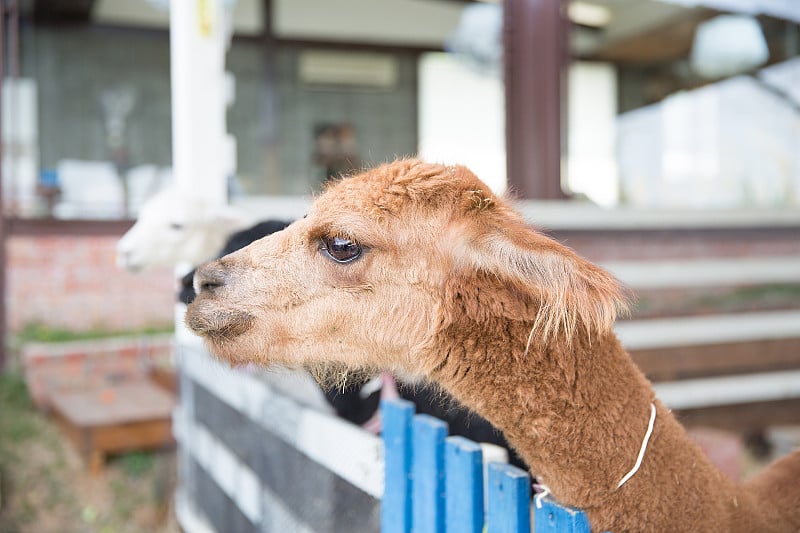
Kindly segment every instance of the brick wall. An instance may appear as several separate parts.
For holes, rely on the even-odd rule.
[[[18,331],[27,324],[36,323],[76,331],[100,329],[111,330],[134,330],[149,326],[164,326],[173,321],[174,283],[172,270],[168,268],[137,274],[120,271],[115,264],[114,251],[118,236],[11,236],[7,243],[7,270],[6,303],[8,327],[11,332]]]

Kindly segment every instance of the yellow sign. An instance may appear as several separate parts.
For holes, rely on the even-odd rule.
[[[210,37],[213,32],[213,26],[214,6],[213,4],[214,0],[197,0],[198,29],[201,36],[206,37]]]

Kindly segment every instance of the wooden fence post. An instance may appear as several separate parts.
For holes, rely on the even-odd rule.
[[[509,464],[497,463],[489,463],[489,486],[487,528],[488,533],[530,533],[531,514],[530,509],[531,480],[527,473]]]
[[[412,487],[411,470],[412,452],[411,423],[415,408],[411,402],[404,400],[388,400],[381,403],[385,464],[385,480],[384,494],[381,505],[381,533],[410,533],[412,523]]]
[[[413,451],[412,456],[413,502],[412,521],[414,533],[443,533],[445,522],[445,483],[444,444],[448,429],[445,422],[427,415],[415,415],[412,424]]]
[[[381,403],[385,457],[385,484],[381,510],[381,533],[480,533],[485,530],[489,533],[531,533],[531,480],[526,472],[506,463],[490,463],[488,470],[488,512],[484,515],[482,452],[479,445],[462,437],[447,437],[447,423],[426,415],[414,415],[414,404],[404,400],[388,400]],[[534,533],[591,533],[588,519],[582,511],[561,505],[545,496],[534,504]]]
[[[455,436],[446,438],[445,445],[445,491],[446,495],[445,516],[445,533],[482,533],[484,524],[483,471],[481,447],[474,442],[462,437]]]
[[[591,529],[586,514],[579,510],[569,507],[563,506],[546,497],[540,499],[534,506],[534,515],[535,533],[590,533]]]

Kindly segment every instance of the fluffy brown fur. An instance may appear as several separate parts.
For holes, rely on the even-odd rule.
[[[465,168],[426,164],[416,160],[401,160],[334,183],[320,196],[305,219],[197,271],[198,298],[188,311],[187,324],[206,338],[211,350],[224,360],[304,367],[330,363],[336,368],[383,368],[432,380],[501,429],[540,480],[548,485],[560,502],[586,509],[594,531],[735,531],[784,532],[800,530],[800,453],[791,454],[742,487],[736,485],[714,468],[662,404],[612,332],[612,325],[623,301],[616,280],[570,250],[530,229],[515,211]],[[343,265],[332,260],[320,243],[327,235],[348,238],[364,247],[360,257]],[[616,485],[635,463],[654,400],[657,407],[656,424],[640,469],[621,489]]]

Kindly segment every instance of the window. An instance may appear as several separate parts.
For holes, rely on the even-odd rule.
[[[574,24],[571,41],[573,59],[569,72],[569,157],[566,183],[571,192],[605,205],[625,204],[650,207],[715,208],[800,206],[800,102],[799,9],[795,2],[762,2],[601,0],[569,3]],[[574,15],[588,8],[586,19]],[[720,11],[725,7],[742,11]]]

